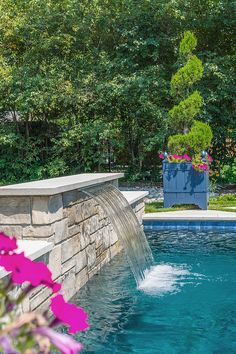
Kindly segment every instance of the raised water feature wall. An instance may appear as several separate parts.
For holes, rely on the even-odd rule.
[[[32,258],[45,261],[52,271],[54,278],[62,283],[62,290],[65,297],[69,299],[95,274],[121,250],[121,245],[114,230],[107,216],[100,205],[92,198],[82,192],[83,188],[91,186],[101,188],[101,184],[109,184],[118,185],[118,178],[122,177],[122,174],[88,174],[84,175],[71,176],[10,186],[0,187],[0,230],[10,235],[15,235],[23,244],[22,248],[30,254],[29,249],[32,248]],[[23,304],[23,310],[27,311],[36,309],[43,311],[48,308],[50,291],[44,287],[32,294]],[[141,224],[144,208],[144,198],[147,193],[143,192],[123,192],[132,207]]]

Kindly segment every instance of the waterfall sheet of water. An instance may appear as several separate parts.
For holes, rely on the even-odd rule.
[[[126,199],[119,190],[119,189],[112,185],[108,184],[104,184],[104,185],[83,189],[83,192],[92,197],[98,202],[105,212],[110,220],[117,235],[122,244],[132,271],[138,286],[144,278],[147,272],[153,265],[153,258],[152,253],[142,227],[139,222],[133,210]]]

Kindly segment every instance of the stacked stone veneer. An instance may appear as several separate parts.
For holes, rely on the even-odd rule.
[[[45,240],[53,243],[54,247],[50,253],[44,256],[43,260],[47,262],[53,274],[53,278],[62,283],[62,292],[67,299],[71,298],[83,285],[121,250],[121,245],[106,214],[101,207],[94,199],[90,198],[82,192],[78,190],[74,190],[50,196],[0,197],[0,229],[10,235],[15,235],[18,239],[41,240]],[[23,310],[26,311],[37,309],[43,311],[48,308],[51,292],[47,289],[42,287],[32,293],[29,299],[26,299],[23,305]],[[132,206],[141,223],[144,206],[143,199]]]

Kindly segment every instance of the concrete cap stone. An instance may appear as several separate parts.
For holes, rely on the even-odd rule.
[[[90,186],[107,182],[115,180],[124,176],[124,173],[90,173],[86,174],[80,174],[55,178],[36,181],[4,186],[0,187],[0,196],[46,196],[53,195],[73,190],[80,189]]]

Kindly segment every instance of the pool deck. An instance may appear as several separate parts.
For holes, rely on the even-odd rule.
[[[148,213],[144,214],[143,217],[143,221],[153,220],[160,221],[215,221],[236,221],[236,213],[232,212],[219,211],[213,210],[185,210],[181,211]]]

